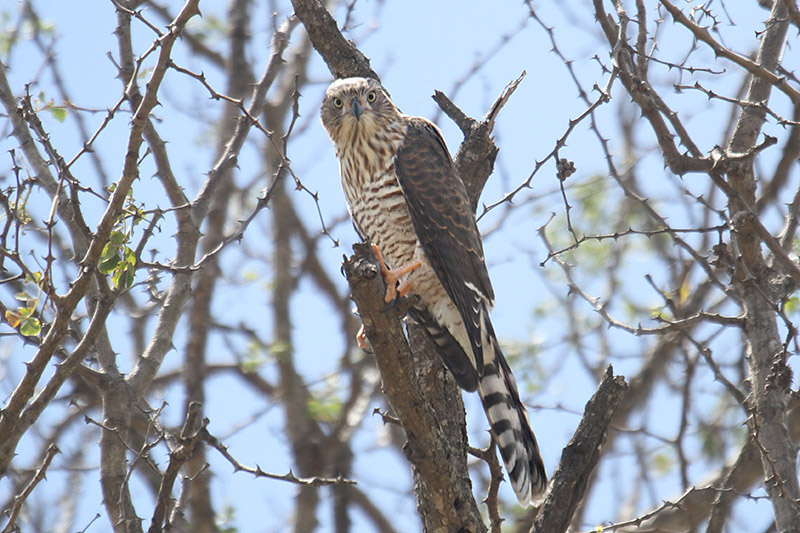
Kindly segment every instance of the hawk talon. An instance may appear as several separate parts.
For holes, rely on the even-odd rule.
[[[373,354],[372,348],[366,335],[365,327],[363,322],[359,330],[356,335],[357,346],[363,351],[369,354]]]
[[[416,294],[406,296],[401,296],[396,298],[384,306],[380,311],[381,313],[385,313],[391,310],[399,308],[402,313],[404,313],[409,309],[419,304],[421,298]]]
[[[386,303],[386,304],[380,311],[381,313],[385,313],[398,307],[398,305],[406,300],[406,297],[399,296]]]
[[[412,261],[400,267],[393,269],[388,268],[377,245],[371,244],[372,250],[379,264],[380,273],[386,285],[386,291],[384,299],[385,303],[389,304],[403,297],[410,291],[413,286],[411,282],[407,280],[402,281],[399,287],[395,287],[403,276],[422,266],[422,262],[418,259]]]

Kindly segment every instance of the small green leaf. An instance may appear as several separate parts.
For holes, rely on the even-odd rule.
[[[63,122],[67,117],[67,110],[61,107],[55,107],[51,106],[47,109],[55,119],[59,122]]]
[[[126,289],[131,287],[133,283],[135,270],[129,263],[121,263],[121,266],[115,270],[112,276],[112,282],[116,288],[124,288]]]
[[[284,357],[290,354],[291,350],[291,346],[287,342],[281,341],[276,341],[270,345],[269,349],[272,354],[278,358]]]
[[[307,411],[310,417],[318,421],[327,422],[333,422],[337,420],[341,413],[343,407],[342,403],[336,400],[324,401],[311,397],[307,403]]]
[[[25,292],[17,292],[19,293],[15,294],[15,299],[22,302],[28,302],[31,298],[32,297]]]
[[[116,254],[110,256],[103,260],[98,264],[98,269],[102,274],[106,275],[110,274],[115,271],[120,262],[120,258],[118,254],[114,253]]]
[[[114,230],[111,234],[109,240],[109,244],[113,244],[112,243],[118,247],[122,246],[126,239],[126,235],[122,231],[118,230]]]
[[[115,288],[120,288],[121,282],[121,277],[124,269],[118,268],[113,271],[112,277],[112,281]]]
[[[22,307],[17,309],[17,312],[19,316],[26,319],[32,316],[36,308],[34,307]]]
[[[798,309],[800,303],[800,299],[795,296],[791,296],[784,304],[784,309],[786,313],[791,314],[795,313]]]
[[[657,453],[652,457],[651,462],[653,469],[657,475],[662,476],[666,474],[671,470],[674,465],[672,460],[666,454],[662,453]]]
[[[35,318],[29,318],[22,322],[20,332],[21,333],[26,336],[34,336],[38,335],[41,331],[41,325],[39,319]]]
[[[124,276],[125,288],[130,288],[134,282],[135,274],[135,270],[134,265],[128,264],[124,270]]]
[[[136,260],[135,253],[132,249],[125,245],[124,250],[124,262],[131,266],[136,266]]]
[[[110,258],[118,255],[119,247],[111,243],[107,243],[104,248],[101,254],[101,262],[109,259]]]

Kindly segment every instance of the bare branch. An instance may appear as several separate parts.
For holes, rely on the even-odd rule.
[[[559,533],[567,530],[573,518],[573,514],[586,491],[593,471],[598,461],[605,442],[609,426],[618,406],[629,387],[622,376],[613,376],[613,369],[609,365],[595,393],[586,405],[584,415],[574,435],[563,451],[559,465],[553,475],[549,490],[531,530],[533,532]]]
[[[286,474],[275,474],[263,471],[260,467],[249,467],[242,464],[231,455],[228,450],[217,438],[205,431],[204,430],[202,437],[205,442],[215,449],[234,467],[234,471],[243,471],[258,477],[284,481],[303,486],[316,487],[343,484],[355,484],[355,481],[343,478],[328,478],[318,477],[300,478],[294,475],[291,471]]]
[[[21,494],[15,496],[13,506],[10,513],[8,522],[4,528],[2,533],[10,533],[18,530],[16,522],[23,505],[28,497],[33,491],[38,483],[45,478],[47,469],[52,461],[56,454],[60,453],[59,448],[54,444],[50,444],[46,452],[44,460],[34,475]]]
[[[667,0],[660,0],[661,4],[667,9],[675,21],[688,29],[700,41],[706,44],[714,51],[715,55],[729,60],[743,68],[752,74],[766,81],[780,90],[785,94],[796,104],[800,104],[800,92],[792,87],[786,80],[760,64],[730,50],[715,40],[711,35],[707,28],[700,26],[691,20],[678,8]],[[789,2],[780,2],[787,6]]]

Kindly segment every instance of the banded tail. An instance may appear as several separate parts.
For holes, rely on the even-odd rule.
[[[489,324],[485,346],[493,350],[491,354],[484,352],[485,365],[480,376],[462,347],[446,329],[433,320],[427,311],[413,307],[410,314],[424,328],[445,364],[460,387],[470,392],[478,390],[486,414],[490,424],[493,437],[499,448],[513,488],[521,504],[526,505],[546,489],[547,479],[537,442],[530,425],[526,410],[520,400],[514,376],[499,346],[493,331]]]
[[[486,358],[491,362],[484,366],[483,373],[478,386],[478,391],[486,414],[490,424],[493,437],[499,448],[513,488],[520,503],[527,505],[535,497],[544,492],[547,484],[547,478],[537,442],[530,425],[525,407],[520,400],[514,377],[495,339],[494,342],[494,358]]]

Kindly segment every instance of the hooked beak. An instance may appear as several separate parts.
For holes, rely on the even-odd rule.
[[[353,97],[351,100],[351,113],[358,121],[363,112],[363,108],[359,102],[358,97]]]

